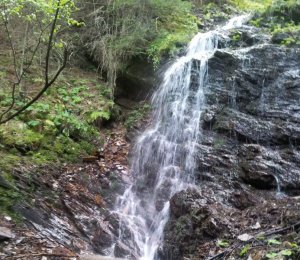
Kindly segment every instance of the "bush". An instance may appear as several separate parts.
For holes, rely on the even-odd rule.
[[[86,24],[89,29],[84,40],[87,44],[91,55],[106,73],[107,80],[113,86],[115,83],[117,73],[124,69],[128,63],[133,57],[147,54],[150,59],[157,65],[164,54],[173,54],[180,45],[189,41],[192,35],[197,32],[197,18],[191,14],[192,5],[190,2],[179,0],[151,0],[147,1],[133,0],[115,0],[92,12],[92,18],[87,19]]]

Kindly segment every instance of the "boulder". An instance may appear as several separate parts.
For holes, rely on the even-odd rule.
[[[4,227],[0,227],[0,241],[1,241],[14,238],[15,236],[9,228]]]
[[[177,193],[173,196],[170,202],[170,207],[171,217],[165,228],[165,236],[163,248],[158,252],[162,259],[182,259],[183,255],[195,252],[198,246],[206,241],[217,238],[228,231],[228,226],[225,215],[227,214],[219,204],[215,203],[208,189],[200,193],[199,190],[192,188],[187,189]]]

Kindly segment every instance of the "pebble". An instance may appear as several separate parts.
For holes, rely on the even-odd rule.
[[[11,230],[5,227],[0,227],[0,240],[2,240],[11,239],[15,237],[15,236],[11,231]]]
[[[8,221],[11,221],[13,219],[9,216],[4,216],[4,219]]]

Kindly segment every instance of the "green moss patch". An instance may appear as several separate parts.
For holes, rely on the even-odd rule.
[[[251,11],[255,13],[254,18],[250,22],[253,26],[266,28],[272,35],[272,39],[273,43],[280,44],[288,46],[300,46],[300,2],[297,0],[288,0],[284,1],[280,0],[253,1],[243,0],[232,0],[231,2],[238,8],[247,11]]]

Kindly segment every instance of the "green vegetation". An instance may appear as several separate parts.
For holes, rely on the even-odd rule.
[[[277,235],[272,238],[268,239],[267,239],[263,237],[256,237],[255,240],[259,242],[262,248],[264,248],[264,251],[262,251],[264,255],[265,256],[261,259],[291,259],[290,256],[293,259],[298,259],[298,258],[300,251],[298,246],[297,243],[293,242],[289,242],[292,238],[293,237],[290,233],[286,235]],[[243,247],[239,249],[239,256],[244,259],[247,256],[252,256],[252,253],[257,251],[256,246],[254,246],[250,244],[247,244],[243,246]],[[297,237],[296,240],[298,240]],[[280,242],[283,241],[285,242]],[[264,245],[261,244],[263,243]]]
[[[133,128],[137,122],[141,121],[149,112],[150,111],[150,107],[149,104],[145,103],[134,108],[132,111],[128,113],[127,117],[124,123],[124,126],[129,130]]]
[[[165,19],[158,20],[156,26],[158,27],[157,32],[153,41],[151,41],[149,46],[146,51],[148,55],[152,60],[155,67],[160,63],[161,59],[164,54],[173,55],[177,52],[183,44],[186,44],[197,31],[197,21],[196,17],[190,14],[188,8],[182,10],[174,11],[176,14],[172,14],[168,15]]]
[[[226,248],[230,246],[230,243],[226,240],[218,240],[217,242],[217,246],[221,247],[222,248]]]
[[[270,0],[229,0],[230,3],[234,5],[237,9],[243,10],[248,12],[251,11],[262,12],[266,10],[267,10],[272,3],[274,1]]]
[[[42,163],[52,161],[63,160],[74,161],[78,160],[79,156],[85,153],[91,153],[94,144],[100,144],[99,135],[94,123],[109,119],[113,104],[111,98],[111,94],[106,86],[99,83],[95,80],[90,80],[79,78],[70,78],[67,76],[58,82],[56,88],[51,90],[45,97],[28,108],[22,116],[16,121],[11,121],[4,125],[0,125],[0,132],[1,148],[13,154],[28,156],[38,162]],[[0,105],[6,102],[11,97],[3,95]]]
[[[231,36],[233,43],[236,43],[240,41],[241,39],[241,33],[238,31],[234,31]]]
[[[245,0],[232,0],[231,3],[235,5],[239,9],[247,11],[251,11],[255,13],[254,17],[250,23],[255,26],[260,27],[265,27],[272,33],[273,37],[273,42],[288,46],[300,46],[300,2],[297,0],[257,0],[253,1]]]
[[[67,64],[68,52],[65,44],[58,35],[64,26],[79,25],[75,20],[71,18],[71,14],[75,7],[74,2],[65,0],[54,0],[50,1],[40,0],[36,1],[10,0],[3,0],[0,6],[1,33],[3,32],[4,45],[10,53],[11,63],[7,66],[12,69],[10,83],[11,100],[3,105],[0,110],[0,125],[13,119],[22,113],[29,107],[36,102],[57,79]],[[43,69],[44,77],[40,85],[40,89],[31,97],[26,100],[24,98],[22,103],[16,101],[20,95],[25,96],[27,91],[24,87],[24,83],[30,70],[37,60],[37,53],[43,56],[43,61],[40,57],[40,65]],[[62,61],[60,65],[54,73],[51,67],[52,58],[54,58],[53,51],[56,50],[59,54],[59,49],[63,49],[60,57],[55,58]]]
[[[244,246],[241,251],[239,255],[241,257],[245,256],[247,254],[250,247],[250,245],[248,244]]]
[[[279,245],[282,243],[276,239],[270,239],[266,242],[268,242],[268,245]]]
[[[210,2],[201,7],[203,11],[204,17],[203,15],[203,19],[204,20],[200,21],[205,23],[207,20],[212,22],[215,20],[221,19],[225,19],[229,18],[229,14],[233,11],[231,9],[230,11],[230,6],[225,4],[226,1],[223,1],[224,3],[221,2],[217,4],[212,2]]]
[[[89,72],[72,71],[65,74],[48,93],[16,119],[0,126],[0,211],[2,213],[8,214],[15,218],[19,217],[14,213],[13,206],[18,201],[22,199],[22,192],[15,188],[11,173],[13,169],[21,166],[40,165],[64,162],[77,162],[81,160],[81,156],[91,153],[102,145],[103,140],[101,140],[98,129],[102,122],[109,120],[113,109],[113,102],[111,98],[111,89],[104,84],[96,80],[97,74]],[[0,101],[0,107],[4,103],[8,102],[10,96],[2,93]],[[1,177],[5,182],[9,183],[9,187],[1,186]],[[39,81],[36,77],[35,81]],[[21,98],[18,102],[22,102]]]
[[[192,14],[192,5],[189,1],[175,0],[151,0],[147,1],[133,0],[113,0],[101,7],[99,10],[92,12],[93,20],[86,21],[89,36],[87,44],[93,57],[107,73],[108,82],[114,86],[117,73],[125,68],[133,57],[142,55],[150,58],[156,67],[165,54],[171,55],[175,53],[198,31],[197,25],[198,21],[196,17]]]

